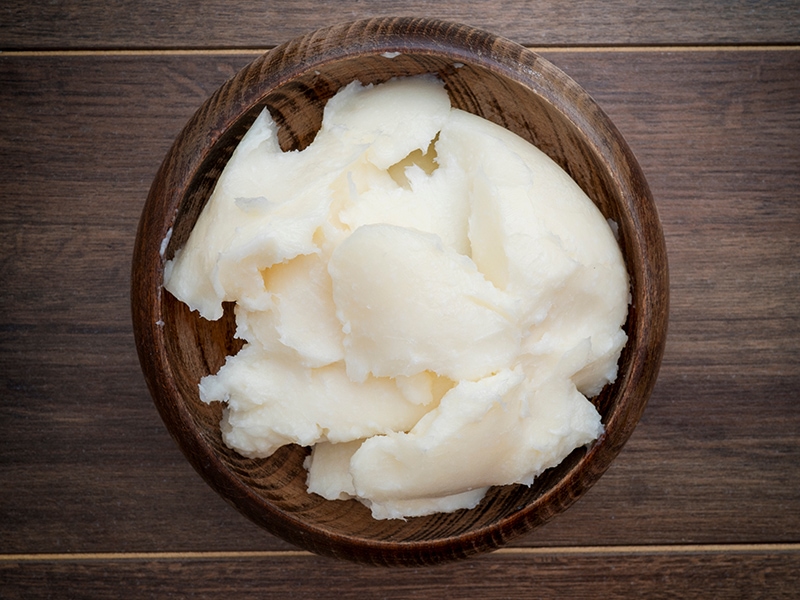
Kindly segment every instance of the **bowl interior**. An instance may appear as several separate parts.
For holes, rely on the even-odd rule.
[[[243,70],[200,109],[173,147],[156,179],[141,223],[134,268],[134,321],[142,364],[154,399],[170,431],[197,470],[233,505],[268,530],[312,551],[380,564],[423,564],[458,558],[496,547],[542,523],[571,504],[597,480],[626,441],[643,409],[658,370],[666,318],[666,262],[658,219],[643,176],[617,131],[586,93],[550,63],[512,43],[466,27],[420,20],[372,21],[313,34],[272,51]],[[364,84],[424,73],[434,73],[444,81],[453,105],[496,122],[539,146],[573,177],[606,216],[618,223],[620,242],[631,278],[632,303],[626,328],[630,340],[621,357],[618,380],[593,400],[602,415],[607,432],[588,449],[577,449],[562,464],[539,477],[532,486],[494,487],[476,509],[402,520],[376,521],[358,501],[328,501],[306,492],[303,462],[308,450],[295,446],[284,447],[268,459],[246,459],[223,444],[219,429],[221,406],[200,403],[196,387],[201,377],[214,372],[241,346],[233,337],[235,324],[230,306],[221,321],[207,322],[162,290],[164,261],[183,245],[234,147],[265,105],[279,125],[282,149],[301,149],[311,142],[320,125],[324,104],[343,86],[357,78]],[[157,255],[157,249],[171,228],[171,238],[164,257]]]

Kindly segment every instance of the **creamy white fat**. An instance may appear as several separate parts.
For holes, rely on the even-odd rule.
[[[618,358],[627,338],[622,328],[627,315],[629,279],[610,225],[576,183],[544,153],[502,127],[452,107],[442,83],[431,76],[393,80],[379,86],[348,85],[328,102],[317,138],[303,151],[281,152],[274,123],[265,110],[256,120],[235,151],[186,244],[165,267],[165,288],[208,320],[222,317],[222,302],[235,302],[237,334],[247,344],[216,373],[201,380],[200,399],[226,403],[221,426],[225,442],[244,456],[265,457],[289,442],[314,447],[306,461],[309,491],[330,499],[355,498],[370,507],[375,518],[402,518],[477,506],[491,485],[526,484],[602,433],[601,417],[589,399],[616,378]]]

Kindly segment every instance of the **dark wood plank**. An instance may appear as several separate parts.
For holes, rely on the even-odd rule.
[[[226,55],[172,56],[0,57],[0,268],[0,390],[0,546],[2,552],[151,551],[284,549],[289,546],[261,532],[215,496],[182,459],[155,412],[139,372],[130,329],[128,281],[135,226],[152,178],[172,139],[205,96],[251,57]],[[800,51],[601,52],[553,52],[546,54],[587,88],[614,119],[640,159],[662,214],[671,264],[672,296],[671,331],[661,377],[642,422],[617,462],[585,498],[560,517],[517,544],[521,546],[794,541],[800,528],[800,444],[796,392],[799,386],[800,205],[796,193],[800,183]],[[14,570],[14,580],[41,577],[43,581],[86,580],[108,566],[55,564]],[[171,566],[189,581],[201,567],[179,563]],[[148,567],[125,562],[116,574],[133,573]],[[688,578],[693,564],[674,567]],[[523,566],[492,570],[505,576]]]
[[[0,10],[0,49],[159,48],[268,48],[326,25],[376,16],[422,16],[456,21],[490,30],[525,45],[718,44],[779,44],[800,42],[800,10],[794,0],[740,0],[729,2],[714,0],[675,3],[670,1],[612,0],[600,3],[588,0],[566,3],[554,0],[531,3],[519,0],[491,3],[475,0],[438,3],[425,0],[396,0],[370,4],[353,0],[341,2],[262,2],[251,0],[234,4],[220,0],[199,3],[165,0],[131,3],[124,0],[36,3],[19,0],[8,0]]]
[[[795,598],[800,585],[800,556],[797,552],[741,551],[724,554],[700,552],[650,553],[600,553],[496,554],[453,565],[432,568],[390,570],[352,565],[312,556],[281,556],[229,559],[156,559],[0,562],[0,589],[6,599],[56,596],[74,598],[118,598],[123,589],[126,598],[177,597],[207,598],[232,597],[303,598],[425,598],[448,599],[477,598],[649,598],[653,599],[692,598]]]

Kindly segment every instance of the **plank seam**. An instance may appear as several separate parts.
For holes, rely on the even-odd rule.
[[[497,550],[493,554],[509,556],[604,555],[646,555],[723,554],[772,553],[800,553],[800,543],[764,543],[760,544],[713,544],[599,546],[577,546],[522,548],[506,548]],[[148,561],[171,560],[209,560],[271,558],[306,558],[313,557],[313,553],[297,550],[277,550],[275,551],[238,551],[158,552],[103,552],[77,553],[34,553],[0,554],[0,563],[25,562],[80,562],[85,561],[102,562],[143,560]]]
[[[245,48],[233,49],[219,48],[197,49],[86,49],[70,50],[66,49],[12,50],[0,50],[0,58],[7,57],[72,57],[123,56],[137,57],[142,56],[190,56],[219,55],[259,55],[269,51],[274,47],[263,47],[261,48]],[[667,53],[690,52],[745,52],[760,51],[767,52],[800,51],[800,45],[777,45],[658,45],[636,46],[527,46],[528,49],[538,53],[597,53],[612,52],[621,53],[636,53],[659,52]]]

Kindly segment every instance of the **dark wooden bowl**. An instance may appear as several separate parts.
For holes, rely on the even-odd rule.
[[[257,524],[296,545],[317,553],[382,565],[418,565],[438,563],[492,550],[533,529],[568,507],[599,479],[628,439],[642,413],[657,376],[665,340],[668,311],[668,282],[666,252],[659,219],[643,174],[620,133],[584,90],[546,60],[510,41],[470,27],[429,19],[379,18],[323,29],[281,45],[245,67],[201,106],[174,143],[155,178],[140,221],[132,268],[132,309],[137,350],[150,391],[168,429],[192,465],[218,493]],[[546,472],[530,487],[517,485],[493,488],[475,509],[410,519],[378,521],[357,501],[328,501],[306,492],[303,460],[308,450],[295,446],[284,447],[268,459],[245,459],[225,446],[219,432],[220,406],[200,403],[197,388],[200,377],[216,371],[239,346],[233,338],[235,327],[231,309],[217,322],[204,321],[162,289],[164,263],[186,239],[235,146],[264,105],[280,125],[280,142],[285,150],[302,148],[311,142],[320,124],[324,104],[339,88],[355,79],[367,84],[420,73],[435,73],[444,81],[454,106],[494,121],[534,143],[562,166],[595,202],[605,216],[618,222],[620,242],[631,278],[632,302],[626,327],[629,341],[621,356],[618,380],[595,399],[607,431],[588,449],[577,449],[559,466]]]

